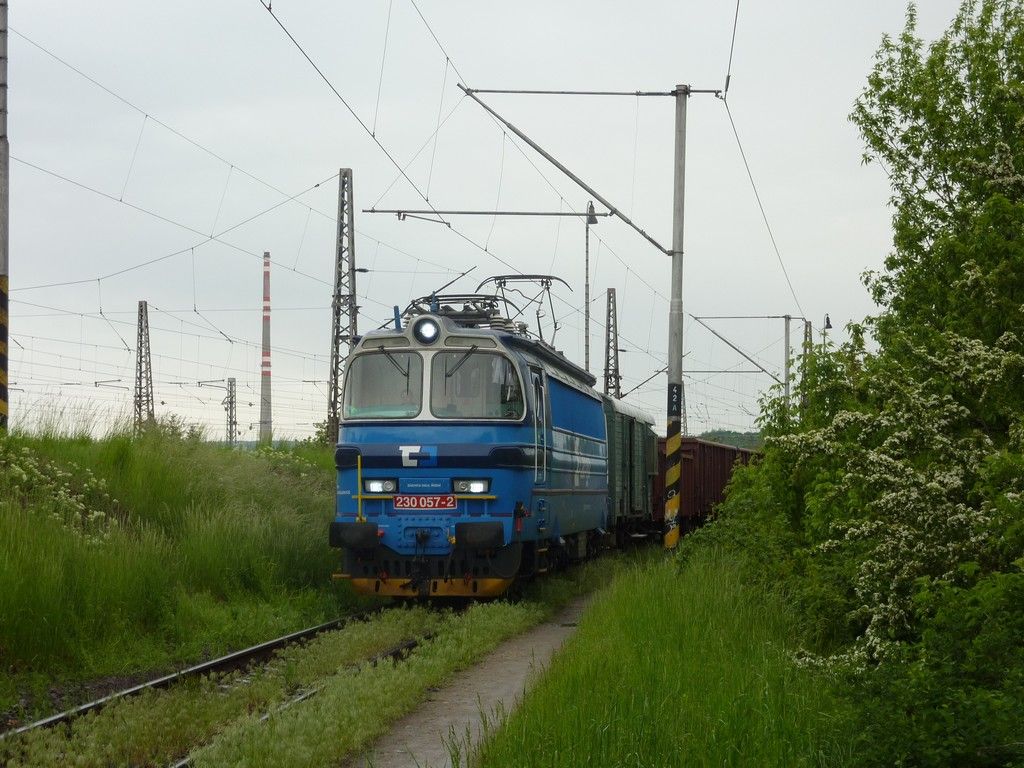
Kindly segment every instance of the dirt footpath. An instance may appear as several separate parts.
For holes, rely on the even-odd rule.
[[[474,745],[480,738],[482,712],[491,717],[496,711],[511,711],[523,693],[548,663],[555,652],[575,630],[575,626],[588,600],[582,597],[555,616],[552,620],[501,644],[478,664],[461,672],[445,687],[435,692],[413,712],[396,722],[391,731],[376,742],[368,753],[346,764],[346,768],[452,768],[446,742],[453,730],[462,745],[462,754],[466,753],[466,735]]]

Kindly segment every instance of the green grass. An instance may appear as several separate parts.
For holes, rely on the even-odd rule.
[[[274,660],[262,668],[190,681],[166,690],[152,691],[116,703],[65,726],[32,732],[21,737],[0,741],[0,764],[14,768],[71,764],[78,766],[167,765],[186,754],[195,745],[214,738],[218,732],[237,720],[280,706],[289,696],[401,642],[435,631],[443,620],[443,615],[420,607],[387,610],[365,622],[354,622],[339,630],[325,633],[303,645],[291,646],[278,652]]]
[[[326,679],[320,692],[308,701],[275,714],[265,723],[260,723],[256,714],[235,722],[206,747],[195,752],[196,766],[269,765],[283,767],[334,766],[371,745],[393,722],[416,707],[426,697],[432,687],[443,685],[454,673],[478,661],[503,641],[543,621],[573,598],[607,583],[623,564],[623,558],[607,557],[538,582],[527,589],[523,599],[514,603],[499,600],[472,604],[463,614],[445,614],[433,637],[422,644],[401,664],[364,665],[354,670],[346,670]]]
[[[193,749],[200,765],[335,765],[371,742],[457,670],[475,662],[501,642],[544,619],[573,598],[607,582],[622,566],[623,558],[607,558],[532,585],[517,603],[498,601],[474,604],[461,614],[418,606],[393,607],[369,619],[320,636],[307,644],[284,649],[264,668],[209,678],[123,700],[66,725],[0,742],[0,764],[20,768],[66,764],[82,766],[133,765],[167,765]],[[431,635],[403,664],[367,665],[365,659],[410,638],[421,638]],[[281,705],[298,691],[321,688],[314,698],[284,710]],[[266,724],[259,719],[269,711],[274,713]]]
[[[315,462],[284,451],[241,452],[199,442],[152,434],[136,440],[120,434],[101,440],[54,435],[0,437],[0,665],[7,673],[0,681],[0,712],[21,707],[28,716],[48,708],[41,694],[50,684],[119,675],[135,675],[261,640],[337,615],[356,603],[346,587],[332,585],[329,578],[337,556],[326,545],[327,526],[333,516],[334,480],[327,451]],[[27,706],[17,701],[30,688]]]
[[[782,599],[744,583],[738,565],[714,552],[698,552],[679,569],[673,561],[659,561],[629,568],[587,611],[578,630],[522,704],[479,748],[474,766],[538,766],[836,766],[846,764],[856,745],[849,731],[849,710],[833,696],[827,681],[792,662],[793,621]]]

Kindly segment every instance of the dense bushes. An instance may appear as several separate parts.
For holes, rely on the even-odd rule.
[[[882,313],[850,328],[850,340],[837,347],[820,347],[802,361],[803,380],[791,403],[768,401],[762,421],[767,445],[762,460],[739,471],[719,519],[692,541],[743,547],[759,565],[761,577],[784,584],[802,618],[807,663],[831,668],[846,684],[870,746],[858,755],[866,765],[1024,765],[1024,395],[1024,78],[1024,7],[1019,0],[967,0],[947,33],[928,48],[916,38],[913,7],[903,36],[884,40],[866,90],[852,114],[868,145],[866,159],[884,163],[893,185],[895,246],[883,273],[865,276]]]

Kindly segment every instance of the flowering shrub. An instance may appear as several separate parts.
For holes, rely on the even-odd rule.
[[[111,498],[104,480],[95,476],[92,471],[70,462],[59,466],[45,459],[13,438],[0,434],[0,493],[24,509],[50,516],[71,530],[93,541],[102,540],[112,527],[126,522],[127,516],[117,499]]]
[[[693,538],[690,549],[708,540],[743,551],[759,576],[781,586],[800,610],[806,650],[801,661],[831,670],[858,706],[867,747],[855,756],[862,764],[914,766],[1024,766],[1024,385],[1024,89],[1024,0],[965,0],[948,31],[929,47],[916,36],[916,11],[911,4],[904,34],[884,38],[867,85],[851,116],[866,142],[865,160],[884,163],[892,186],[894,245],[882,273],[864,276],[881,313],[849,328],[850,340],[837,348],[823,345],[801,361],[801,381],[791,403],[776,393],[764,402],[762,424],[767,441],[762,460],[738,471],[717,522]]]

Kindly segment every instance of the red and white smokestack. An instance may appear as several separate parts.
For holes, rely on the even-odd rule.
[[[261,391],[261,398],[259,440],[264,443],[272,440],[271,378],[270,307],[270,252],[266,251],[263,258],[263,300],[262,325]]]

